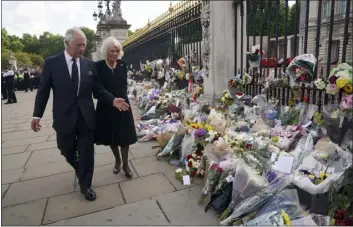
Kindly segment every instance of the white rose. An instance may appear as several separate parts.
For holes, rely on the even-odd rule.
[[[174,172],[179,173],[183,172],[182,171],[182,170],[183,169],[179,168]]]
[[[191,157],[196,158],[197,155],[195,153],[191,155],[193,156]]]

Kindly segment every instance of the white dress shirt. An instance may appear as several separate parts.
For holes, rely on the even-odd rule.
[[[8,70],[7,72],[3,74],[3,77],[14,76],[15,74],[13,70]]]
[[[72,58],[67,52],[66,49],[64,53],[67,65],[69,72],[71,78],[72,76],[72,67],[73,63]],[[80,88],[81,79],[80,68],[80,58],[76,58],[76,62],[78,69],[78,85],[77,96],[78,96]]]

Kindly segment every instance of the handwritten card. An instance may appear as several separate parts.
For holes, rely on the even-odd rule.
[[[272,166],[273,169],[278,171],[280,172],[287,173],[287,174],[291,173],[294,160],[294,157],[290,156],[285,156],[287,155],[280,154],[280,155],[278,158],[278,159]],[[277,154],[273,153],[272,154],[271,161],[275,162]]]
[[[183,178],[183,185],[190,185],[191,184],[190,177],[189,175],[184,175]]]

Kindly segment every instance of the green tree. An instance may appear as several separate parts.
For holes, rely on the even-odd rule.
[[[128,32],[128,37],[129,37],[135,33],[136,32],[134,32],[129,29]]]
[[[44,61],[43,57],[37,54],[30,53],[29,56],[29,57],[31,61],[34,66],[43,66]]]
[[[24,47],[23,51],[25,52],[32,53],[40,54],[40,44],[37,36],[35,35],[31,36],[33,35],[27,33],[23,34],[23,35],[21,39],[22,44],[23,42]]]
[[[10,49],[14,52],[19,52],[23,51],[24,47],[24,46],[21,41],[16,39],[17,40],[13,40],[10,44]]]
[[[18,66],[19,65],[28,66],[32,66],[32,62],[30,57],[28,53],[22,52],[18,52],[14,54],[16,58]]]
[[[10,47],[10,41],[9,39],[7,30],[4,28],[2,28],[1,31],[1,47],[2,49],[6,48],[4,49],[9,49]]]
[[[64,47],[63,36],[59,35],[55,35],[49,32],[44,32],[43,34],[39,36],[39,43],[41,44],[39,50],[39,54],[45,58],[52,55],[58,54],[64,50]]]
[[[87,40],[86,49],[84,55],[86,57],[91,58],[91,52],[93,52],[94,48],[94,38],[95,32],[93,30],[86,27],[81,27],[80,29],[84,32]]]

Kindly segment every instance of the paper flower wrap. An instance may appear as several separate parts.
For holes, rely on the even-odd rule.
[[[343,64],[339,64],[336,68],[332,69],[330,73],[328,78],[329,82],[326,88],[326,92],[333,95],[338,93],[340,89],[346,93],[351,94],[353,93],[352,78],[352,66],[351,66],[346,63],[341,63]]]
[[[304,82],[311,83],[314,77],[314,72],[317,62],[317,60],[314,55],[310,54],[304,54],[296,57],[291,61],[286,71],[287,75],[289,75],[290,79],[296,83],[300,82]]]

